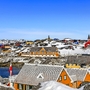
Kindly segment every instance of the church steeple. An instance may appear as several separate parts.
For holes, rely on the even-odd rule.
[[[90,35],[88,35],[88,40],[90,40]]]
[[[50,36],[48,34],[48,40],[50,40]]]
[[[47,39],[49,44],[50,42],[50,36],[48,34],[48,38]]]

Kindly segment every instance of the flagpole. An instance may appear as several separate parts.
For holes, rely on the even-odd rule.
[[[10,60],[9,72],[10,76],[9,75],[10,87],[13,87],[11,80],[12,78],[12,61]]]

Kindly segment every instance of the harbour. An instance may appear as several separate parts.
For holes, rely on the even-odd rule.
[[[3,78],[9,78],[10,73],[9,72],[9,67],[0,67],[0,76]],[[20,69],[21,68],[13,67],[12,75],[13,73],[13,75],[17,75],[19,73]]]

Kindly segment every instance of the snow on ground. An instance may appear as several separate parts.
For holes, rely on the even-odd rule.
[[[30,51],[30,47],[26,47],[28,48],[24,48],[22,51],[22,52],[26,52]]]
[[[55,81],[49,81],[41,83],[41,88],[37,89],[40,90],[83,90],[83,88],[77,89],[72,88],[63,84],[59,83]]]
[[[82,48],[78,46],[77,48],[74,48],[74,50],[70,49],[61,49],[63,50],[58,49],[58,51],[59,51],[61,56],[67,56],[71,55],[84,54],[90,54],[90,48],[86,49],[80,49]]]
[[[65,45],[65,43],[52,41],[52,42],[49,43],[52,45],[56,45],[57,49],[58,47],[58,51],[59,51],[61,56],[67,56],[71,55],[84,54],[90,54],[90,48],[82,49],[82,46],[83,48],[85,43],[81,44],[82,43],[76,44],[72,43],[72,45],[67,44],[69,45]],[[74,50],[70,49],[66,49],[64,48],[69,46],[71,46],[75,49]],[[62,48],[64,49],[59,49]]]
[[[70,45],[68,44],[69,45],[64,45],[64,43],[58,42],[53,42],[55,43],[51,42],[50,44],[52,45],[56,45],[57,49],[58,47],[58,51],[59,51],[61,56],[75,55],[80,54],[90,54],[90,49],[83,49],[81,48],[85,45],[83,44],[75,45],[77,44],[73,45],[75,44]],[[69,47],[67,46],[71,46],[75,49],[74,50],[70,49],[66,49],[63,47]],[[62,48],[64,49],[59,49]]]
[[[14,87],[7,86],[3,84],[0,83],[0,90],[15,90]]]

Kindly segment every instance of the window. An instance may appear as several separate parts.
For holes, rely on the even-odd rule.
[[[64,80],[66,80],[66,74],[64,77]]]
[[[14,83],[12,83],[12,86],[14,86]]]
[[[31,55],[33,55],[33,52],[31,52]]]
[[[41,51],[44,52],[44,50]]]
[[[36,77],[39,79],[44,79],[43,74],[44,73],[38,73],[40,74]]]
[[[60,75],[59,78],[60,82],[62,79],[62,77]]]
[[[28,90],[32,89],[32,86],[28,85],[26,85],[26,90]]]
[[[23,85],[21,84],[19,84],[18,87],[19,90],[23,90]]]
[[[37,77],[40,78],[42,78],[42,76]]]
[[[44,54],[44,50],[42,50],[42,54]]]
[[[38,55],[40,55],[40,52],[38,52]]]

